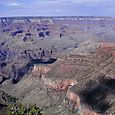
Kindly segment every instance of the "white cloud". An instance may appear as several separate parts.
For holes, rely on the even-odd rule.
[[[100,9],[107,10],[114,10],[115,12],[115,7],[103,7]]]
[[[63,10],[60,9],[56,9],[55,12],[61,12]]]
[[[11,2],[11,3],[6,4],[9,6],[20,6],[21,4],[15,2]]]

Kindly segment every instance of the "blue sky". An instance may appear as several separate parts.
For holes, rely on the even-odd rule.
[[[0,0],[0,14],[1,18],[3,16],[110,16],[115,17],[115,0]]]

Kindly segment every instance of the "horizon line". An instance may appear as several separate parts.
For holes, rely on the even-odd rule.
[[[115,18],[111,16],[86,16],[80,15],[82,16],[78,15],[80,16],[68,16],[64,15],[66,16],[60,16],[62,15],[58,16],[53,15],[51,16],[0,16],[0,18],[50,18],[54,17],[58,18],[65,17],[79,17],[84,18],[82,17],[87,17],[92,18],[90,17],[95,18],[93,17],[101,18],[105,18],[103,17],[108,18]]]

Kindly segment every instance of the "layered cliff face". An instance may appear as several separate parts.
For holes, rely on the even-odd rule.
[[[115,22],[113,18],[97,17],[79,17],[41,18],[32,18],[1,18],[0,27],[0,85],[1,85],[0,89],[7,92],[11,95],[18,97],[19,101],[27,105],[32,104],[37,104],[41,108],[43,108],[43,115],[83,115],[90,115],[111,114],[115,111],[114,107],[115,77],[115,53],[114,26]]]
[[[84,115],[86,114],[91,115],[106,114],[110,114],[110,112],[114,111],[114,104],[111,103],[113,103],[115,99],[114,96],[115,79],[114,77],[115,73],[114,65],[115,65],[113,53],[115,49],[115,47],[110,44],[106,44],[107,45],[105,48],[105,44],[101,44],[102,45],[98,48],[94,54],[88,55],[89,58],[86,57],[88,56],[72,56],[66,58],[69,58],[65,60],[65,66],[63,62],[63,68],[58,69],[60,68],[55,68],[55,70],[52,69],[53,72],[52,73],[55,73],[56,76],[51,75],[49,72],[50,76],[49,78],[47,73],[45,77],[45,78],[49,80],[49,79],[53,81],[51,82],[50,80],[50,84],[46,84],[49,85],[53,89],[61,91],[66,94],[64,99],[63,101],[68,109],[73,110],[77,110],[76,114]],[[73,75],[72,72],[69,71],[72,75],[71,78],[69,74],[66,75],[67,71],[68,73],[67,67],[71,70],[72,64],[74,67],[74,69],[79,69],[73,72],[75,73]],[[86,61],[86,65],[83,63],[81,63],[81,65],[74,66],[76,65],[76,63],[70,63],[74,60],[77,60],[77,63],[78,63],[77,57],[78,58],[79,57],[79,62],[80,64],[80,59],[84,62],[85,60]],[[87,70],[83,70],[87,68],[85,67],[90,65],[90,69]],[[80,69],[82,66],[82,72],[78,74],[77,71],[80,71]],[[61,66],[58,65],[58,67],[62,67],[62,63]],[[59,76],[61,78],[56,78]],[[88,61],[89,61],[89,65],[87,62]],[[54,81],[56,81],[55,83],[54,85]],[[91,70],[92,67],[93,70]],[[55,85],[56,87],[53,86]],[[84,75],[83,73],[84,71]]]

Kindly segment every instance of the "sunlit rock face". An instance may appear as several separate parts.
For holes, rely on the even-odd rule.
[[[78,82],[76,80],[66,79],[64,79],[60,84],[60,90],[64,91],[68,90],[68,88],[76,84]]]
[[[34,74],[38,74],[38,76],[41,75],[43,75],[50,71],[52,69],[50,67],[44,66],[40,65],[42,66],[38,65],[34,65],[32,72]]]
[[[114,61],[115,63],[115,44],[113,43],[101,43],[99,48],[101,48],[99,49],[107,52],[111,52],[113,54],[111,54],[114,59],[113,63]]]
[[[79,96],[76,96],[78,95],[73,92],[69,91],[68,91],[66,95],[66,96],[70,101],[74,101],[75,103],[74,107],[79,109],[80,107],[80,100]]]

